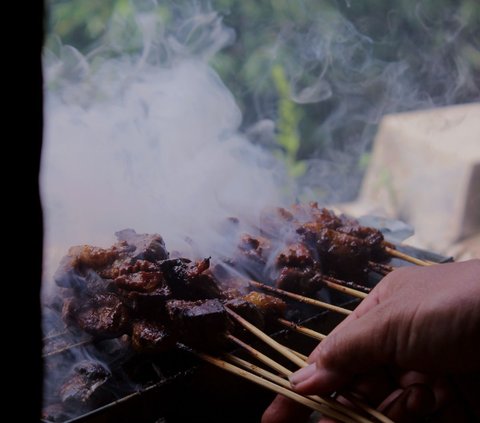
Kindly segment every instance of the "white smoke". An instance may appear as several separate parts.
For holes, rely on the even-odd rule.
[[[225,250],[229,243],[219,229],[227,216],[235,216],[254,225],[260,210],[268,205],[285,203],[279,185],[282,169],[274,159],[239,133],[242,117],[233,97],[214,71],[208,66],[205,59],[183,53],[163,65],[120,59],[106,61],[94,73],[84,58],[69,48],[68,55],[79,56],[72,68],[82,75],[73,82],[65,80],[65,60],[46,67],[47,79],[63,86],[60,90],[47,90],[45,134],[41,179],[42,196],[45,213],[45,279],[49,279],[69,246],[85,243],[106,246],[114,241],[113,233],[124,228],[133,228],[138,232],[157,232],[163,236],[169,249],[184,251],[189,248],[194,255],[208,256]],[[217,23],[212,34],[226,40]]]

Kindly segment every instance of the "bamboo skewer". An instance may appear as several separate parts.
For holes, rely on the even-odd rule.
[[[366,298],[368,294],[365,293],[349,287],[332,282],[328,279],[322,277],[322,281],[326,286],[330,288],[349,295],[362,299]]]
[[[88,344],[92,342],[92,339],[87,339],[67,346],[44,354],[42,356],[43,358],[51,356],[56,355],[74,348],[77,347]]]
[[[322,275],[322,279],[325,280],[329,281],[338,285],[350,288],[358,292],[364,293],[367,294],[371,291],[371,288],[366,286],[355,283],[356,282],[342,280],[329,275]]]
[[[271,359],[252,347],[240,340],[232,336],[239,345],[241,345],[250,354],[281,374],[286,377],[289,377],[293,372]],[[347,399],[356,406],[360,408],[375,417],[383,423],[394,423],[390,419],[371,407],[350,395],[341,394]],[[322,398],[318,396],[308,396],[312,399],[333,407],[342,408],[342,412],[349,414],[352,411],[342,404],[337,403],[331,400]],[[256,371],[251,367],[258,367],[231,354],[227,354],[226,356],[241,365],[243,361],[252,371]],[[307,357],[302,354],[288,348],[288,349],[301,358],[306,361]],[[278,376],[271,374],[275,376],[278,378]]]
[[[317,340],[321,341],[327,337],[323,334],[295,323],[282,318],[278,318],[277,321],[281,324],[289,328],[290,329],[302,334],[310,337]]]
[[[399,258],[405,261],[421,266],[429,266],[433,264],[432,262],[425,261],[411,256],[407,254],[392,248],[385,246],[385,251],[390,255],[394,257]]]
[[[240,324],[249,331],[267,344],[295,364],[300,367],[304,367],[307,365],[306,362],[301,359],[296,355],[252,324],[227,307],[226,306],[226,311]]]
[[[380,422],[385,423],[396,423],[389,419],[388,417],[381,413],[377,410],[371,407],[365,403],[361,401],[352,395],[342,393],[341,395],[357,407],[363,410],[374,417],[378,419]]]
[[[42,338],[42,342],[45,342],[56,338],[64,335],[70,332],[68,331],[70,330],[66,329],[65,330],[51,334],[48,335]]]
[[[270,372],[255,365],[232,354],[227,354],[226,356],[230,362],[243,367],[287,389],[291,389],[290,383],[285,379]],[[316,395],[307,395],[306,397],[322,405],[329,407],[338,412],[344,414],[346,419],[350,422],[355,423],[359,422],[364,423],[371,423],[371,421],[364,417],[359,415],[353,410],[344,405],[331,400],[328,400]]]
[[[298,394],[287,388],[272,382],[225,361],[203,353],[195,352],[193,353],[203,360],[211,364],[257,384],[277,393],[285,396],[308,407],[313,410],[318,411],[327,416],[335,418],[344,423],[350,423],[351,419],[327,406],[318,403],[310,399]]]
[[[352,314],[352,311],[347,309],[307,297],[287,291],[269,286],[256,281],[251,280],[249,282],[252,286],[290,298],[303,303],[337,312],[346,315]]]
[[[262,362],[271,368],[279,372],[280,374],[287,375],[291,373],[291,371],[285,367],[273,360],[269,357],[247,344],[241,340],[230,334],[226,336],[230,340],[240,346],[244,349],[253,357]]]
[[[239,323],[253,334],[269,345],[271,347],[298,366],[302,368],[307,366],[309,364],[299,357],[289,349],[276,341],[266,334],[244,319],[236,313],[227,307],[226,309],[229,314]],[[384,416],[380,413],[376,412],[382,418],[376,417],[383,423],[392,423],[391,420]],[[369,406],[362,403],[364,409]]]
[[[288,347],[287,347],[289,350],[303,360],[306,361],[308,360],[308,357],[305,355],[299,352]]]
[[[394,269],[389,266],[390,269],[386,269],[388,268],[384,265],[371,261],[369,261],[368,264],[368,268],[374,272],[384,276],[388,275],[388,274]]]

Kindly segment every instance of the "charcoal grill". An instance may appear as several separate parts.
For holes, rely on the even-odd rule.
[[[142,367],[144,382],[140,388],[125,389],[125,394],[121,397],[80,415],[63,421],[63,423],[131,423],[182,423],[190,421],[215,423],[226,422],[258,422],[264,410],[273,398],[273,394],[249,382],[211,366],[201,363],[190,354],[184,351],[178,350],[161,357],[161,360],[145,358],[131,364]],[[319,310],[289,302],[290,307],[295,307],[301,317],[299,323],[322,333],[329,333],[344,317],[330,311],[317,312]],[[319,342],[294,332],[280,328],[272,336],[280,342],[308,355]],[[452,261],[452,257],[445,257],[428,251],[406,246],[397,246],[398,250],[420,259],[440,263]],[[359,301],[338,292],[331,292],[330,302],[352,310]],[[249,343],[281,363],[286,364],[283,358],[274,351],[266,349],[263,344],[252,339]],[[370,271],[368,283],[372,288],[382,277]],[[393,258],[389,263],[395,267],[412,265],[401,260]],[[54,423],[43,419],[41,423]],[[237,355],[244,356],[240,350]]]

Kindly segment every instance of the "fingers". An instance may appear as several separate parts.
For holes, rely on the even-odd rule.
[[[343,326],[341,331],[331,333],[319,346],[316,351],[314,363],[292,375],[290,380],[294,389],[302,394],[319,393],[328,393],[341,388],[350,381],[354,375],[365,373],[371,369],[380,367],[389,361],[392,354],[391,348],[395,346],[395,343],[388,342],[389,337],[388,312],[382,305],[378,305],[365,314]],[[383,319],[383,325],[378,325],[379,318]]]
[[[416,384],[410,386],[403,390],[397,390],[389,396],[379,408],[385,415],[397,423],[412,423],[418,421],[431,414],[435,407],[435,398],[433,392],[427,385],[420,384]]]
[[[262,417],[261,423],[301,423],[307,421],[308,417],[311,413],[311,410],[284,396],[278,395],[266,410]]]

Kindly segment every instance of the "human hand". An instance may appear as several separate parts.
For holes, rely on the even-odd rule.
[[[467,262],[437,265],[428,267],[406,267],[395,270],[383,279],[371,293],[312,353],[309,358],[311,365],[291,376],[292,388],[302,394],[329,394],[335,391],[354,393],[398,422],[406,421],[411,422],[421,417],[435,413],[434,421],[471,421],[468,413],[474,413],[480,420],[480,412],[477,399],[480,392],[480,259]],[[262,423],[301,422],[309,413],[283,397],[278,397],[265,412]]]

